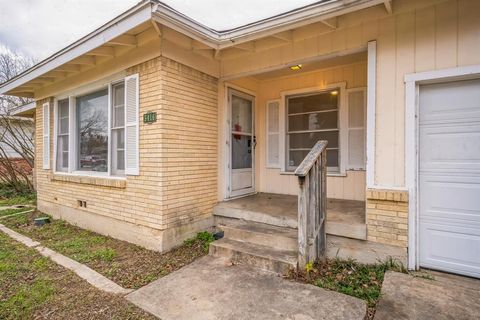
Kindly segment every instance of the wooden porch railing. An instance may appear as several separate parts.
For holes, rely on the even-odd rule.
[[[316,143],[309,153],[296,170],[295,174],[298,178],[299,185],[298,204],[298,242],[299,246],[298,257],[298,268],[304,268],[307,263],[315,261],[316,259],[324,257],[326,249],[326,160],[326,152],[327,141],[321,140]]]

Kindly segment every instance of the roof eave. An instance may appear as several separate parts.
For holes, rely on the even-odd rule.
[[[86,36],[77,41],[65,48],[49,57],[15,77],[4,83],[0,87],[0,94],[7,94],[12,90],[28,82],[45,73],[54,69],[104,44],[142,23],[151,19],[151,12],[152,10],[150,1],[142,1],[137,5]]]

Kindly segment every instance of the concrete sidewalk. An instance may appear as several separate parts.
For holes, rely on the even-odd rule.
[[[377,310],[375,316],[375,320],[393,319],[400,320],[428,320],[432,319],[439,320],[445,320],[450,319],[461,320],[480,319],[480,280],[435,272],[428,272],[435,278],[432,280],[416,277],[406,274],[391,272],[387,272],[383,284],[381,294],[381,298],[377,306]]]
[[[256,319],[272,320],[277,319],[305,320],[322,319],[364,319],[366,312],[366,305],[364,301],[350,296],[308,285],[286,280],[276,275],[250,267],[237,265],[231,266],[221,259],[206,256],[181,269],[166,276],[126,296],[128,300],[163,320],[177,319],[182,320]]]

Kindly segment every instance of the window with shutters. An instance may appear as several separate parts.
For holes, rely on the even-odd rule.
[[[124,176],[125,174],[138,175],[138,75],[133,75],[124,79],[99,88],[57,100],[55,126],[56,138],[56,149],[55,168],[57,172],[66,172],[89,175]]]

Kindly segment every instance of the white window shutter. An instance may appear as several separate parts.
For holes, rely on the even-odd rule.
[[[366,108],[365,97],[366,97],[364,89],[353,89],[347,90],[348,98],[348,116],[349,120],[348,139],[348,169],[365,169],[365,112]]]
[[[50,106],[48,102],[43,104],[43,110],[42,108],[43,114],[43,169],[50,169],[50,114]]]
[[[267,154],[266,156],[267,168],[280,168],[279,154],[280,146],[280,136],[279,132],[280,126],[279,116],[280,112],[280,100],[267,101],[266,112],[267,113],[266,120],[266,134],[266,146]]]
[[[139,78],[138,73],[125,78],[125,120],[126,118],[125,127],[126,134],[125,157],[125,173],[128,175],[139,175]]]

